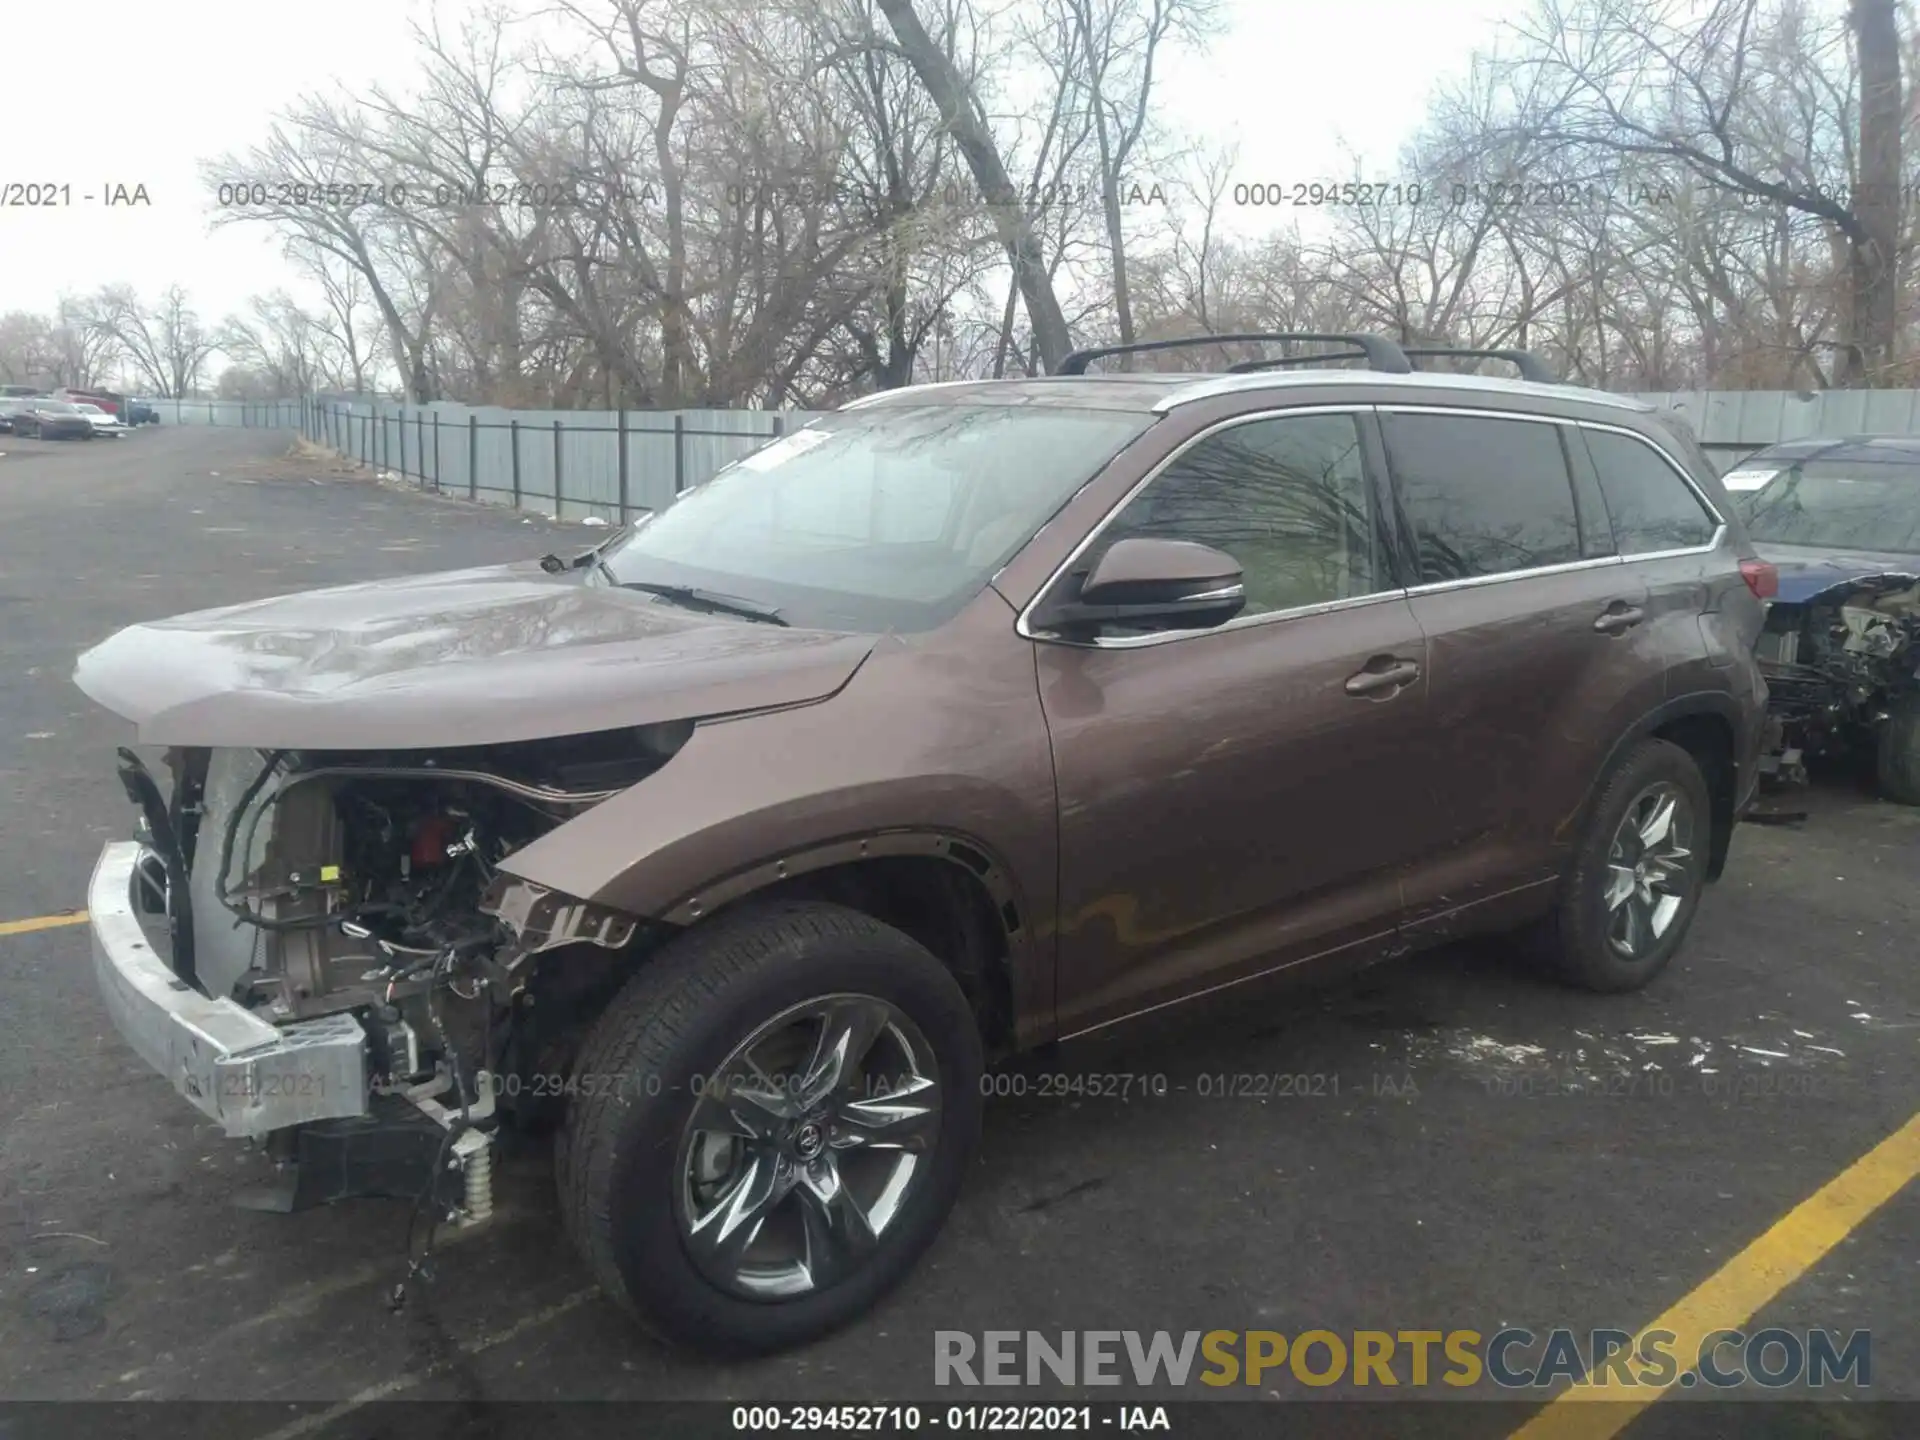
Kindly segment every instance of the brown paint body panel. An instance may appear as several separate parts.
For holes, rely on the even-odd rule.
[[[1615,636],[1596,631],[1592,625],[1611,605],[1646,607],[1644,580],[1628,566],[1609,564],[1536,577],[1520,576],[1412,597],[1411,606],[1430,647],[1431,726],[1416,741],[1445,831],[1442,845],[1407,877],[1407,923],[1412,926],[1556,873],[1574,839],[1569,823],[1615,739],[1660,705],[1666,694],[1664,636],[1644,623]]]
[[[881,640],[842,693],[829,702],[702,724],[670,762],[647,779],[516,852],[501,867],[511,874],[641,915],[692,914],[706,890],[723,897],[737,888],[725,883],[750,868],[774,880],[779,859],[870,836],[947,834],[973,844],[1007,875],[1021,921],[1014,971],[1016,1011],[1023,1035],[1033,1033],[1052,1013],[1051,918],[1055,912],[1056,830],[1053,764],[1036,690],[1033,645],[1015,633],[1013,610],[990,588],[947,625],[927,634]]]
[[[739,622],[663,605],[641,593],[585,584],[579,574],[550,576],[532,562],[318,590],[183,615],[127,628],[80,656],[74,680],[92,698],[137,724],[143,744],[377,750],[511,743],[811,701],[838,691],[872,650],[873,638]]]
[[[1408,604],[1397,592],[1333,612],[1275,619],[1144,647],[1105,649],[1043,644],[1039,662],[1041,693],[1055,748],[1061,816],[1060,1025],[1063,1035],[1081,1032],[1200,990],[1353,946],[1386,948],[1400,917],[1400,867],[1431,850],[1436,826],[1418,749],[1429,708],[1423,679],[1381,697],[1355,697],[1344,686],[1373,656],[1390,655],[1421,664],[1426,646]]]

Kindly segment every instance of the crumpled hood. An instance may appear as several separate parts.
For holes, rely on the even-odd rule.
[[[1779,573],[1777,603],[1802,604],[1827,590],[1848,581],[1872,576],[1920,573],[1920,556],[1894,552],[1840,551],[1760,543],[1755,546],[1759,557],[1775,565]]]
[[[507,743],[801,703],[829,696],[845,684],[873,647],[874,637],[786,628],[673,608],[641,593],[582,583],[582,571],[553,576],[526,562],[310,591],[130,626],[78,657],[74,680],[90,697],[136,724],[143,744],[304,749],[405,749]]]

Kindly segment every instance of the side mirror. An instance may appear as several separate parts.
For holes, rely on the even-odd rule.
[[[1224,623],[1243,610],[1246,600],[1240,563],[1219,550],[1194,542],[1153,538],[1129,538],[1113,543],[1083,582],[1076,597],[1049,602],[1035,617],[1036,629],[1073,630],[1109,623],[1132,625],[1164,624],[1172,628],[1204,628]]]

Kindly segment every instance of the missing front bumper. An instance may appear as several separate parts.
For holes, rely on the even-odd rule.
[[[136,895],[143,848],[134,842],[114,842],[103,849],[90,882],[88,904],[96,980],[116,1028],[132,1048],[204,1114],[220,1123],[230,1137],[260,1137],[296,1124],[368,1114],[369,1074],[365,1032],[357,1019],[344,1013],[275,1027],[229,999],[206,996],[172,971],[139,921]]]

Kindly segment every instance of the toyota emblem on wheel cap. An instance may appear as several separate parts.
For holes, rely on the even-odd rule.
[[[816,1157],[823,1147],[824,1138],[821,1128],[817,1123],[809,1121],[800,1126],[794,1137],[794,1146],[797,1156],[803,1160],[810,1160]]]

